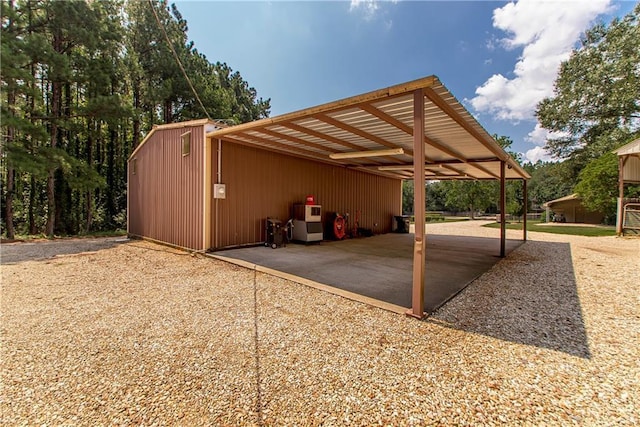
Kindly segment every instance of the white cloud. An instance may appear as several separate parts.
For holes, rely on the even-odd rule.
[[[557,161],[557,159],[553,158],[543,147],[537,146],[523,154],[524,160],[534,164],[541,160],[542,161]]]
[[[553,83],[556,78],[560,63],[568,58],[581,33],[586,30],[595,18],[609,9],[610,0],[569,1],[542,2],[535,0],[520,0],[494,10],[493,19],[494,27],[505,32],[507,36],[498,42],[505,49],[522,49],[522,53],[514,67],[512,79],[499,74],[493,74],[486,82],[476,89],[476,96],[469,101],[476,111],[492,113],[497,119],[516,121],[533,119],[537,103],[553,93]],[[496,42],[490,41],[489,48],[494,47]]]
[[[524,159],[532,163],[536,163],[538,160],[547,161],[560,161],[551,155],[545,148],[546,143],[548,139],[567,137],[569,135],[564,132],[551,132],[544,128],[538,123],[537,123],[532,131],[528,133],[524,140],[535,145],[535,147],[522,154]]]
[[[546,129],[542,127],[540,123],[537,123],[532,131],[528,133],[527,137],[524,139],[528,142],[530,142],[537,146],[543,147],[548,139],[554,139],[566,137],[570,136],[565,132],[553,132]]]
[[[377,10],[379,9],[378,0],[351,0],[350,7],[350,11],[352,12],[356,10],[363,10],[364,12],[365,19],[368,20],[372,19],[375,15]]]
[[[349,11],[352,12],[358,11],[362,11],[365,20],[370,21],[378,14],[382,0],[351,0],[350,5]],[[386,21],[385,25],[387,29],[390,29],[392,25],[392,21]],[[396,4],[398,0],[392,0],[390,1],[385,1],[385,3]]]

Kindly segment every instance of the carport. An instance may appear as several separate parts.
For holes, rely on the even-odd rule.
[[[522,180],[525,200],[528,175],[495,141],[434,75],[425,78],[276,117],[222,129],[207,133],[207,138],[219,144],[223,141],[260,148],[372,174],[412,180],[421,184],[428,180],[498,180],[500,184],[500,238],[494,254],[503,258],[506,254],[505,203],[505,182],[509,179]],[[424,221],[416,221],[411,247],[412,294],[410,315],[421,319],[425,312],[425,255],[427,248]],[[414,210],[416,218],[425,218],[425,185],[415,185]],[[525,218],[523,240],[526,240],[526,211]]]

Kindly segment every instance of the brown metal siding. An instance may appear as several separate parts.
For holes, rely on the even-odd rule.
[[[129,233],[182,247],[198,250],[203,250],[203,180],[204,126],[196,126],[173,129],[157,130],[129,163]],[[182,146],[181,135],[191,131],[190,155],[182,156]],[[137,162],[135,175],[133,175],[132,161]]]
[[[390,232],[393,216],[401,213],[401,181],[348,169],[222,141],[221,182],[226,184],[226,199],[215,200],[212,207],[211,238],[212,246],[218,248],[258,243],[265,240],[264,221],[266,217],[275,217],[285,221],[289,218],[292,204],[304,202],[307,195],[314,195],[318,204],[323,206],[323,219],[327,212],[350,213],[351,226],[356,215],[356,211],[360,211],[360,227],[372,229],[377,233]],[[217,164],[216,152],[217,141],[213,141],[211,154],[213,181],[215,183]],[[216,224],[216,212],[219,220]]]

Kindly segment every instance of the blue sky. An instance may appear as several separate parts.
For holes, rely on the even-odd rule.
[[[370,0],[298,2],[223,2],[186,0],[175,2],[189,26],[189,37],[211,62],[225,62],[257,90],[259,96],[271,99],[271,116],[278,115],[423,77],[435,74],[469,110],[489,132],[511,137],[514,141],[512,149],[530,160],[549,159],[542,148],[547,132],[538,126],[533,114],[537,102],[552,93],[552,87],[560,61],[567,58],[582,32],[596,22],[610,22],[613,17],[628,14],[637,3],[631,1],[583,0],[544,2],[537,0],[521,0],[517,2],[468,1],[380,1]]]

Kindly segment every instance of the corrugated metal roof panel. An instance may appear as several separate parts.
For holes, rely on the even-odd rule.
[[[508,179],[529,178],[528,174],[508,155],[456,99],[436,77],[430,77],[272,118],[211,132],[208,136],[268,148],[269,142],[280,144],[275,150],[281,151],[285,147],[325,162],[332,153],[354,153],[358,158],[341,159],[337,162],[347,166],[355,166],[373,169],[380,166],[409,164],[413,162],[413,109],[414,91],[420,89],[424,92],[425,163],[450,163],[446,177],[457,173],[459,178],[467,178],[471,175],[481,178],[496,178],[497,174],[489,171],[500,170],[500,161],[505,161],[512,167],[506,171]],[[376,151],[391,148],[402,148],[405,153],[392,156],[366,156],[368,151]],[[491,162],[496,164],[479,166],[476,161]],[[388,174],[395,177],[406,176],[406,172]],[[267,135],[260,129],[268,131]]]

